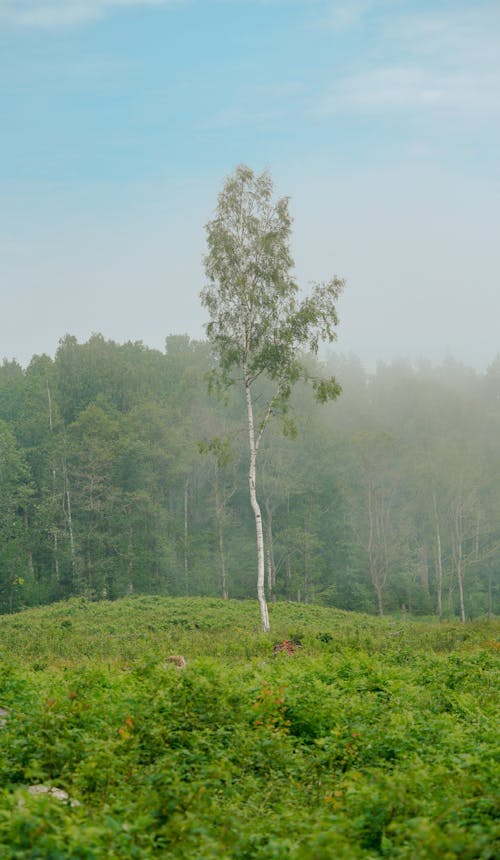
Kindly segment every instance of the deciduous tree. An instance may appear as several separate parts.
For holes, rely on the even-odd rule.
[[[222,390],[239,383],[245,395],[249,449],[248,479],[251,505],[255,518],[257,549],[257,592],[264,632],[270,629],[265,590],[265,561],[262,516],[257,494],[256,471],[257,457],[263,435],[273,415],[280,413],[285,419],[293,385],[301,378],[311,380],[319,402],[337,398],[341,389],[335,378],[311,378],[304,357],[307,352],[317,353],[320,342],[334,340],[337,323],[337,301],[344,282],[336,277],[326,283],[315,285],[310,295],[300,300],[298,287],[292,275],[293,262],[289,247],[292,221],[289,213],[288,198],[273,199],[273,183],[268,172],[257,176],[248,166],[239,166],[227,180],[219,197],[215,216],[206,226],[208,250],[204,263],[208,281],[201,293],[201,299],[209,314],[207,332],[219,361],[213,377]]]

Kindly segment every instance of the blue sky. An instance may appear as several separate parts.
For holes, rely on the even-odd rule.
[[[301,283],[341,274],[348,281],[341,308],[338,350],[357,353],[367,366],[400,355],[441,360],[448,353],[483,370],[499,350],[499,299],[500,2],[459,0],[159,0],[0,0],[0,287],[3,311],[0,317],[0,354],[27,362],[33,353],[54,352],[59,338],[69,331],[84,340],[93,330],[118,340],[139,339],[160,349],[167,334],[179,331],[202,337],[204,316],[197,297],[203,282],[204,225],[210,216],[223,178],[239,163],[271,170],[279,194],[290,194],[295,223],[293,247]]]

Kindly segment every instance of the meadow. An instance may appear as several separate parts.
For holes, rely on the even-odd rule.
[[[486,620],[467,623],[383,619],[312,605],[277,603],[270,606],[272,633],[261,634],[256,602],[182,598],[131,597],[115,602],[90,603],[78,598],[0,618],[0,856],[6,859],[184,858],[188,860],[308,860],[398,858],[449,860],[492,860],[500,854],[500,826],[498,680],[500,621]],[[275,644],[289,641],[288,651],[274,653]],[[170,658],[179,654],[187,661],[182,669]],[[34,785],[66,792],[59,797]]]

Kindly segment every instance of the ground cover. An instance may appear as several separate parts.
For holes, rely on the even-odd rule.
[[[0,856],[7,858],[85,858],[210,858],[315,860],[387,857],[446,860],[492,860],[500,853],[498,681],[500,623],[443,624],[372,618],[314,606],[279,604],[271,606],[272,634],[262,635],[254,602],[139,597],[97,604],[74,600],[0,619]],[[274,643],[286,640],[299,645],[294,654],[273,652]],[[48,793],[30,794],[36,784],[65,791],[67,801]],[[185,669],[167,659],[174,654],[186,657]]]

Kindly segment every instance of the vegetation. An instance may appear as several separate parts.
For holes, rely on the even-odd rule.
[[[85,344],[68,335],[61,341],[54,359],[36,355],[25,370],[14,361],[0,364],[0,608],[3,612],[80,595],[89,599],[116,598],[130,593],[248,597],[255,595],[254,533],[247,488],[246,406],[235,390],[227,405],[206,392],[206,370],[215,365],[210,346],[181,336],[168,337],[164,354],[138,343],[117,344],[96,334]],[[290,403],[298,433],[293,441],[278,428],[264,438],[260,452],[260,499],[264,521],[268,598],[322,603],[356,611],[391,613],[404,607],[413,614],[473,617],[499,612],[500,548],[500,365],[497,359],[483,375],[449,361],[441,367],[380,364],[375,374],[367,374],[356,359],[331,356],[324,366],[309,355],[311,374],[335,375],[343,386],[342,398],[315,410],[308,387],[298,382]]]
[[[207,599],[133,597],[114,602],[90,603],[81,598],[3,618],[0,639],[0,853],[3,858],[164,858],[289,858],[295,860],[375,858],[434,858],[438,860],[493,860],[500,849],[498,768],[495,764],[500,733],[495,682],[500,644],[498,621],[427,623],[393,618],[385,620],[321,607],[278,603],[270,606],[274,638],[258,633],[253,603]],[[288,639],[292,653],[273,653],[273,644]],[[167,657],[182,654],[188,663],[182,670]],[[32,794],[34,786],[45,786],[45,793]]]

